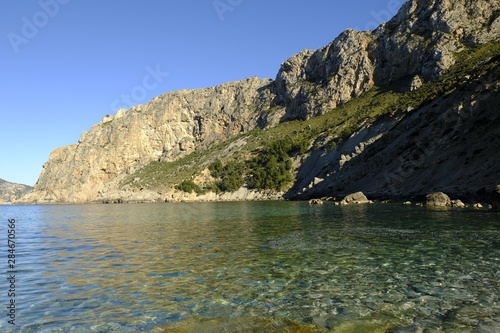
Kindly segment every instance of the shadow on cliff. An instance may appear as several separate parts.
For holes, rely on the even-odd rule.
[[[417,109],[379,118],[370,127],[363,127],[331,151],[325,145],[311,150],[309,155],[298,170],[295,184],[285,195],[286,199],[299,200],[321,197],[341,197],[361,190],[372,198],[417,198],[428,193],[439,190],[464,199],[488,197],[495,184],[500,184],[500,115],[497,110],[500,103],[499,81],[500,70],[497,68],[480,77],[467,78],[451,93],[426,102]]]

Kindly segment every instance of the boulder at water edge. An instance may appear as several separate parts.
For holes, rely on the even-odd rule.
[[[447,207],[451,206],[451,200],[448,195],[442,192],[434,192],[436,193],[428,194],[426,197],[426,206],[433,207]]]
[[[370,202],[367,198],[363,192],[355,192],[357,193],[350,194],[345,197],[341,202],[342,205],[349,204],[353,204],[368,203]]]

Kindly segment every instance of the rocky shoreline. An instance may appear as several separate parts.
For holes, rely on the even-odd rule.
[[[424,206],[431,208],[453,208],[486,209],[496,211],[500,211],[500,185],[488,192],[484,189],[467,197],[461,196],[460,198],[452,196],[454,200],[444,192],[435,192],[427,195],[415,196],[402,196],[389,198],[385,195],[370,195],[366,196],[363,192],[358,192],[343,196],[334,196],[317,198],[298,201],[307,201],[312,205],[321,205],[325,203],[332,203],[336,205],[346,205],[369,204],[379,203],[380,204],[398,204]],[[165,193],[146,190],[134,192],[135,191],[116,191],[108,196],[91,201],[79,203],[61,202],[43,202],[30,203],[19,200],[14,203],[19,205],[28,204],[109,204],[150,203],[185,202],[227,202],[250,201],[289,201],[283,197],[284,192],[270,192],[249,190],[243,187],[237,192],[220,194],[210,193],[202,195],[191,194],[178,191],[170,191]]]
[[[471,198],[464,200],[466,203],[459,199],[452,200],[448,195],[442,192],[437,192],[426,195],[424,200],[412,198],[413,200],[407,198],[377,199],[370,200],[361,192],[354,193],[347,196],[340,200],[334,197],[326,197],[314,199],[310,199],[309,203],[313,205],[320,205],[329,201],[333,202],[337,205],[360,204],[387,203],[395,203],[399,204],[423,206],[434,208],[462,208],[489,209],[500,210],[500,206],[499,202],[500,196],[500,186],[498,186],[497,191],[493,192],[489,195],[489,200],[481,200],[479,201]]]

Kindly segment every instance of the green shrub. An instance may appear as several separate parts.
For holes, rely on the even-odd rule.
[[[291,159],[287,156],[285,160],[282,160],[277,156],[266,154],[266,155],[258,157],[251,161],[251,167],[250,178],[248,182],[248,187],[256,189],[283,190],[293,181],[293,177],[291,173]]]
[[[243,175],[231,175],[218,182],[217,185],[221,191],[226,192],[234,192],[241,188],[244,184],[245,182],[242,176]]]
[[[215,181],[217,182],[212,182],[205,185],[205,189],[207,190],[215,193],[218,194],[222,193],[222,192],[219,186],[219,181]]]
[[[296,144],[290,138],[286,138],[271,143],[257,156],[252,159],[249,164],[249,176],[248,185],[250,188],[259,189],[284,190],[294,180],[291,172],[292,168],[292,162],[290,156],[291,153],[305,151],[306,144]],[[307,147],[310,145],[307,142]]]
[[[209,165],[208,168],[210,171],[212,176],[216,178],[220,177],[222,175],[223,171],[223,165],[221,161],[219,160],[217,160]]]
[[[245,166],[243,163],[233,160],[227,162],[224,166],[221,161],[217,160],[209,165],[209,169],[211,173],[212,177],[220,179],[211,186],[210,190],[216,193],[223,192],[234,192],[243,186],[245,182],[244,178],[245,170]],[[213,185],[218,189],[214,191]]]
[[[359,129],[359,125],[357,124],[353,124],[344,128],[341,132],[339,136],[342,141],[346,140],[354,133]]]
[[[175,188],[181,191],[189,193],[193,193],[193,191],[198,194],[202,194],[203,192],[201,188],[191,180],[185,180],[180,184],[175,187]]]

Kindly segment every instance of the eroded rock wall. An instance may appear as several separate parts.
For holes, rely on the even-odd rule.
[[[255,77],[240,81],[227,83],[211,88],[178,91],[164,94],[143,105],[120,111],[114,116],[107,116],[82,135],[78,143],[58,149],[51,153],[49,160],[45,165],[33,193],[23,199],[29,202],[47,203],[54,202],[67,202],[71,203],[92,201],[98,198],[104,193],[114,190],[122,178],[152,161],[173,161],[197,150],[203,150],[213,144],[255,128],[261,111],[269,107],[272,96],[271,79],[260,79]]]
[[[435,80],[444,74],[455,62],[454,53],[461,51],[466,47],[471,47],[499,38],[500,32],[499,2],[486,0],[471,1],[467,0],[410,0],[404,4],[395,17],[372,31],[359,32],[348,29],[327,46],[314,51],[306,50],[290,58],[282,64],[276,79],[278,102],[287,107],[282,115],[282,120],[306,119],[323,113],[343,104],[369,90],[375,85],[381,86],[399,80],[402,88],[410,89],[412,79],[416,76],[422,77],[424,81]]]

